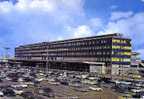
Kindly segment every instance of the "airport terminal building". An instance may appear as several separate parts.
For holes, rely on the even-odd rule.
[[[92,71],[96,71],[96,69],[102,69],[101,71],[105,70],[106,71],[102,73],[108,73],[115,75],[115,74],[119,74],[122,68],[123,69],[129,67],[131,62],[131,39],[127,38],[126,38],[122,35],[118,33],[114,33],[114,34],[103,35],[97,36],[80,38],[64,40],[59,41],[45,42],[33,44],[23,45],[15,48],[15,55],[16,59],[25,60],[36,60],[47,61],[52,64],[54,64],[49,67],[55,69],[79,70],[80,71],[88,71],[88,73],[91,69]],[[103,67],[101,66],[105,66],[105,68],[101,68]]]

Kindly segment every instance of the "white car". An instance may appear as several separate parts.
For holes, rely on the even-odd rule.
[[[103,89],[102,88],[94,87],[89,87],[90,90],[97,91],[103,91]]]
[[[3,97],[4,96],[3,92],[0,91],[0,97]]]
[[[143,91],[140,89],[132,89],[131,91],[135,93]]]
[[[13,91],[17,94],[15,95],[20,95],[24,92],[21,90],[15,90]]]

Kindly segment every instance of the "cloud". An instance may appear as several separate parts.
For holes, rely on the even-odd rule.
[[[121,18],[123,19],[115,18],[114,22],[113,20],[109,21],[105,27],[102,31],[98,32],[99,36],[101,34],[116,33],[123,33],[125,37],[128,37],[132,39],[132,46],[133,50],[135,50],[144,49],[143,45],[144,43],[143,36],[144,38],[144,27],[143,29],[144,25],[144,19],[143,21],[144,14],[143,12],[139,13],[136,13],[132,15],[131,17],[131,14],[129,14],[129,11],[128,14],[125,15],[129,15],[130,15],[130,16],[127,16],[127,18]],[[114,15],[112,12],[112,16]],[[141,53],[143,54],[142,50]],[[125,13],[127,12],[123,12]]]
[[[30,10],[41,11],[52,12],[60,10],[63,11],[63,10],[67,12],[78,13],[82,11],[83,10],[82,5],[83,7],[83,1],[81,0],[71,0],[68,2],[65,0],[18,0],[17,3],[16,3],[12,6],[10,5],[14,4],[10,1],[7,1],[1,2],[1,5],[4,9],[1,9],[1,11],[5,11],[5,9],[17,10],[20,11],[32,11]]]
[[[52,0],[40,0],[42,1],[38,0],[19,0],[19,2],[15,4],[15,6],[14,7],[18,10],[26,11],[29,10],[38,10],[38,9],[42,11],[47,11],[48,12],[55,11],[57,8],[56,3],[51,1]]]
[[[65,27],[67,28],[67,32],[73,33],[72,34],[72,36],[70,37],[75,38],[84,37],[91,36],[92,35],[92,31],[90,27],[86,25],[81,25],[79,26],[74,28],[72,27]]]
[[[21,45],[21,44],[37,42],[44,41],[48,41],[60,39],[65,38],[65,39],[69,38],[87,36],[91,35],[93,31],[98,31],[102,26],[102,20],[99,18],[93,18],[87,19],[85,15],[84,8],[84,0],[68,0],[70,1],[64,0],[19,0],[14,5],[11,1],[0,2],[0,20],[3,20],[0,24],[0,29],[2,30],[0,33],[2,33],[5,27],[5,31],[8,36],[5,39],[7,38],[12,41],[16,45]],[[64,27],[69,27],[72,29],[68,31],[67,32],[67,28]]]
[[[10,12],[13,8],[13,4],[10,2],[7,1],[0,3],[0,13],[6,13]]]
[[[135,51],[138,52],[140,53],[140,56],[143,60],[144,58],[144,47],[143,49],[139,49]]]
[[[22,36],[30,39],[31,38],[37,39],[38,38],[36,37],[41,38],[39,37],[48,39],[45,37],[48,36],[52,39],[54,39],[49,36],[53,36],[50,34],[54,33],[58,32],[62,32],[63,27],[68,25],[72,25],[75,23],[74,20],[80,17],[83,17],[84,14],[83,9],[83,0],[70,0],[68,3],[67,0],[20,0],[15,4],[13,6],[13,3],[9,1],[0,2],[0,19],[4,22],[0,24],[1,26],[0,28],[3,30],[2,28],[7,28],[5,29],[12,32],[12,33],[8,35],[17,36],[15,35],[23,37]],[[8,26],[3,26],[3,24],[7,25]],[[53,29],[57,29],[57,31],[55,30]]]
[[[104,24],[103,20],[100,18],[92,18],[90,19],[89,20],[88,24],[92,29],[93,27],[93,30],[97,32],[99,30],[102,28],[103,28]]]
[[[133,15],[133,12],[129,11],[131,12],[113,12],[110,19],[112,20],[112,21],[121,19],[128,18]]]
[[[6,45],[14,49],[16,46],[24,44],[38,42],[55,40],[63,38],[75,37],[72,35],[75,35],[74,32],[65,33],[65,27],[69,26],[72,27],[78,27],[81,20],[85,20],[85,15],[83,6],[84,2],[84,0],[68,0],[70,1],[64,0],[19,0],[14,4],[9,0],[10,1],[6,1],[0,2],[0,33],[1,37],[0,38],[2,43],[7,43]]]

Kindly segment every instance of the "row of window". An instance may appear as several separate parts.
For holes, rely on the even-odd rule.
[[[111,41],[114,43],[124,43],[124,44],[128,42],[126,40],[114,39]]]
[[[60,47],[69,46],[75,46],[88,45],[102,44],[105,44],[109,41],[107,40],[84,40],[86,41],[82,41],[76,42],[78,41],[68,42],[64,43],[52,44],[49,45],[50,48]]]
[[[91,50],[104,49],[110,49],[110,46],[93,46],[89,47],[78,47],[70,48],[66,48],[52,49],[47,50],[50,52],[53,51],[51,52],[56,51],[76,51],[80,50],[78,51],[83,50]]]
[[[38,53],[34,54],[25,54],[27,53],[23,54],[17,54],[17,56],[22,56],[20,57],[25,56],[29,56],[27,57],[34,56],[48,56],[46,55],[51,56],[93,56],[100,55],[98,56],[105,55],[109,55],[112,53],[110,52],[98,52],[100,51],[96,52],[92,51],[94,52],[68,52],[58,53],[54,53],[42,54]]]
[[[26,56],[43,56],[47,55],[54,56],[59,55],[57,56],[61,56],[65,55],[63,56],[67,55],[65,56],[73,55],[77,55],[78,57],[78,55],[82,56],[89,55],[110,55],[111,53],[110,51],[105,52],[103,51],[104,52],[98,51],[92,51],[88,52],[62,52],[64,53],[59,52],[55,53],[51,52],[52,53],[48,52],[50,53],[42,53],[44,54],[40,53],[30,54],[31,53],[19,54],[16,55],[22,56],[20,55]],[[113,52],[112,50],[112,56],[113,55],[123,55],[130,56],[131,54],[131,52]]]
[[[132,61],[128,58],[119,58],[113,57],[112,60],[112,62],[129,62]],[[45,57],[21,57],[21,59],[48,59]],[[111,61],[111,59],[107,57],[103,58],[95,58],[96,61]]]
[[[131,52],[116,52],[112,51],[112,55],[125,55],[130,56],[131,54]]]
[[[131,47],[129,46],[122,46],[121,49],[131,50]]]
[[[79,56],[77,55],[83,56],[88,55],[86,56],[91,55],[111,55],[111,52],[109,51],[91,51],[83,52],[79,52],[75,51],[77,52],[69,51],[70,52],[65,51],[67,52],[55,52],[41,53],[33,53],[35,54],[29,53],[23,53],[17,54],[15,55],[22,56],[46,56],[47,55],[54,56],[58,55],[59,56],[64,56],[62,55],[67,56],[71,55],[75,55]],[[116,52],[112,51],[112,55],[121,55],[130,56],[131,54],[131,52]]]
[[[96,58],[96,61],[100,62],[99,61],[101,62],[110,61],[112,60],[109,58]]]
[[[115,46],[117,45],[114,46],[113,44],[112,49],[122,49],[131,50],[131,47],[129,46],[117,46],[119,45]]]
[[[96,51],[98,52],[92,51],[90,52],[70,52],[66,53],[68,52],[60,53],[48,53],[48,55],[53,56],[58,56],[56,55],[60,56],[64,56],[62,55],[66,56],[64,55],[69,56],[74,55],[79,56],[83,56],[88,55],[86,56],[91,55],[89,56],[98,55],[110,55],[112,53],[110,52],[102,52]]]
[[[130,62],[132,60],[129,58],[119,58],[113,57],[112,60],[114,62]]]
[[[85,47],[81,47],[67,48],[63,48],[55,49],[41,50],[33,50],[25,51],[27,50],[23,51],[18,51],[15,53],[29,53],[27,52],[32,53],[44,52],[48,51],[50,52],[53,51],[66,51],[70,50],[74,51],[81,50],[90,50],[103,49],[110,49],[111,47],[108,45],[105,45],[101,46],[95,46]],[[127,46],[112,46],[112,50],[113,49],[122,49],[131,50],[131,47]]]
[[[131,52],[121,52],[121,55],[126,55],[130,56],[131,54]]]
[[[73,46],[88,45],[103,44],[109,43],[108,42],[108,40],[106,39],[97,39],[87,40],[83,39],[85,40],[75,41],[76,40],[72,41],[58,42],[53,43],[49,43],[44,45],[40,43],[38,44],[34,44],[22,47],[17,47],[16,50],[24,50],[22,49],[26,50],[35,49],[33,50],[41,48],[43,49],[52,48],[58,47],[69,46]]]
[[[37,50],[33,51],[35,50],[23,51],[19,51],[15,53],[18,54],[33,54],[40,53],[44,53],[44,54],[48,52],[46,51],[50,52],[54,52],[63,51],[75,51],[88,50],[92,50],[105,49],[110,49],[110,46],[93,46],[89,47],[81,47],[67,48],[62,48],[56,49],[42,50]]]
[[[111,59],[107,57],[101,58],[103,57],[99,58],[94,58],[94,60],[100,62],[111,61]],[[50,57],[47,59],[58,60],[64,60],[64,58],[60,57],[62,58],[56,57]],[[92,59],[88,59],[86,60],[90,60]],[[80,59],[84,60],[81,58],[80,58]],[[84,57],[84,59],[85,59],[85,58]]]

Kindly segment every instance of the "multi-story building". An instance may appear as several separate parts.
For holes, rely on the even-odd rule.
[[[41,60],[56,61],[67,62],[65,61],[78,62],[104,62],[107,68],[107,72],[113,74],[119,74],[120,70],[120,68],[129,67],[130,63],[131,51],[131,39],[126,38],[121,35],[122,34],[115,33],[113,34],[112,34],[97,36],[90,37],[80,38],[65,40],[49,42],[45,42],[33,44],[26,45],[20,46],[15,49],[15,56],[17,59],[28,60]]]

